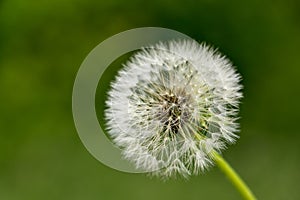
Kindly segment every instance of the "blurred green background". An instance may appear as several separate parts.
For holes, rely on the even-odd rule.
[[[209,172],[186,181],[178,180],[163,182],[155,178],[150,179],[143,174],[128,174],[116,171],[103,165],[92,157],[82,144],[77,134],[73,123],[71,107],[72,88],[76,73],[82,61],[96,45],[110,36],[128,29],[146,26],[156,26],[170,28],[184,33],[199,41],[205,41],[217,47],[232,60],[243,77],[244,97],[241,107],[241,136],[236,145],[231,146],[223,154],[247,182],[259,199],[282,200],[300,199],[299,187],[300,183],[300,133],[299,129],[300,109],[299,103],[300,69],[300,1],[293,0],[258,1],[219,1],[215,0],[193,1],[188,0],[182,1],[161,0],[145,1],[120,1],[39,0],[1,0],[0,5],[0,167],[0,200],[79,199],[128,199],[132,200],[189,199],[193,200],[208,199],[241,199],[239,195],[217,168],[212,168]]]

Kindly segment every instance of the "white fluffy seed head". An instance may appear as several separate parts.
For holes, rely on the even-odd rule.
[[[229,60],[208,46],[191,40],[180,40],[167,42],[144,48],[132,56],[119,73],[108,94],[106,116],[108,131],[117,145],[122,148],[124,157],[135,163],[137,168],[149,171],[153,174],[167,178],[177,174],[187,177],[193,174],[197,174],[209,166],[213,160],[210,155],[214,151],[219,151],[225,148],[226,143],[233,143],[237,137],[238,124],[236,123],[239,100],[242,96],[240,91],[242,87],[239,83],[241,77],[236,72]]]

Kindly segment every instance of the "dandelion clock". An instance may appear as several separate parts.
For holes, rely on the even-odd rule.
[[[120,70],[108,93],[107,106],[105,113],[108,132],[116,145],[121,148],[124,158],[132,162],[137,168],[147,171],[152,175],[166,179],[178,176],[187,178],[205,171],[210,166],[216,164],[229,178],[246,199],[255,199],[250,190],[220,154],[228,144],[234,143],[238,137],[237,133],[239,128],[237,118],[239,102],[242,96],[240,82],[241,78],[229,60],[214,49],[204,44],[200,44],[193,40],[176,40],[145,47],[136,53],[124,64],[124,68]]]

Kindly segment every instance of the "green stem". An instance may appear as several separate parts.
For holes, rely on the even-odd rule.
[[[213,157],[217,165],[221,170],[228,178],[233,184],[243,197],[247,200],[256,200],[256,198],[253,194],[249,188],[245,183],[234,170],[226,161],[220,154],[215,151],[212,154]]]

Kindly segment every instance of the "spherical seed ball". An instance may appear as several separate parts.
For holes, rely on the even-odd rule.
[[[161,43],[145,48],[133,55],[119,72],[108,94],[106,116],[108,131],[117,145],[122,148],[124,157],[134,163],[137,168],[147,170],[153,174],[167,178],[177,174],[187,177],[190,175],[199,173],[212,163],[211,152],[222,150],[226,144],[234,142],[237,137],[238,125],[236,121],[237,117],[239,100],[242,96],[240,91],[242,87],[239,83],[240,76],[233,67],[230,61],[215,50],[204,44],[200,44],[192,40],[182,40]]]

